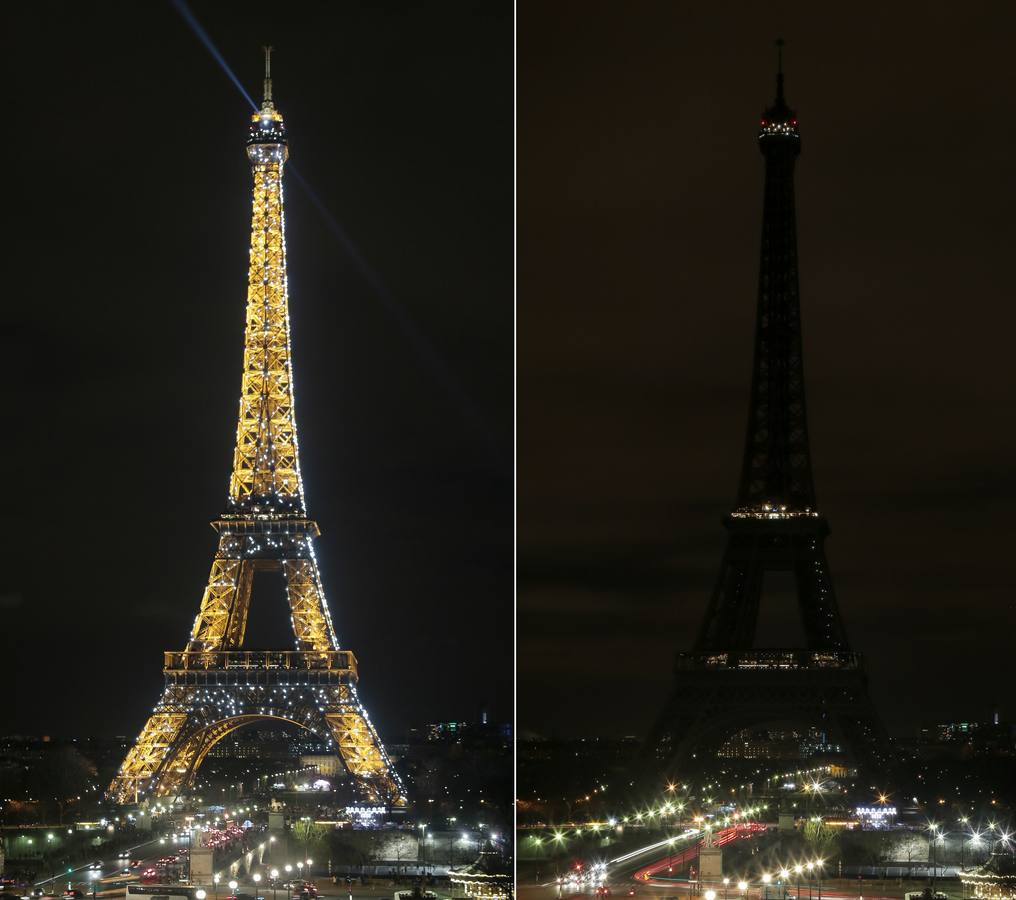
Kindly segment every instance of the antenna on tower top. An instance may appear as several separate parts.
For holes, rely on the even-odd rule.
[[[774,42],[777,48],[778,56],[777,89],[777,103],[784,103],[784,90],[783,86],[784,80],[782,65],[782,53],[785,39],[779,38]]]
[[[271,63],[271,55],[273,48],[271,45],[263,47],[265,55],[265,67],[264,90],[264,102],[269,103],[272,101]]]

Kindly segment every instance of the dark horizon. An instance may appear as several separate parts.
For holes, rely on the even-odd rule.
[[[143,7],[63,8],[59,20],[30,6],[6,12],[10,33],[19,35],[4,57],[8,120],[18,135],[6,145],[15,223],[2,344],[15,377],[16,439],[8,441],[9,500],[4,522],[3,673],[14,702],[5,704],[4,733],[135,736],[162,692],[162,651],[184,648],[216,546],[208,523],[225,508],[240,386],[251,209],[251,172],[244,148],[251,112],[244,98],[171,3]],[[512,718],[512,12],[452,4],[437,10],[359,5],[286,9],[267,3],[232,7],[195,1],[192,11],[248,93],[260,100],[264,44],[273,44],[274,98],[286,120],[291,154],[284,181],[296,415],[308,512],[322,526],[316,552],[339,640],[360,660],[360,695],[385,740],[432,719]],[[247,646],[293,647],[280,584],[254,595]]]
[[[626,12],[567,3],[532,11],[519,42],[519,286],[519,660],[519,735],[646,735],[672,690],[674,655],[691,647],[717,576],[726,537],[719,521],[734,507],[748,411],[759,258],[763,164],[755,141],[760,114],[774,99],[777,35],[785,37],[786,100],[801,120],[802,146],[796,177],[804,362],[816,494],[833,531],[825,546],[848,636],[865,658],[873,699],[891,733],[905,736],[927,720],[986,719],[996,705],[1012,720],[1007,650],[1016,614],[1006,556],[1013,533],[1014,377],[1007,350],[1014,325],[1009,261],[1015,228],[1003,202],[1016,188],[1005,154],[1014,137],[1002,18],[979,10],[853,8],[844,20],[799,3],[720,16],[716,11],[652,3]],[[776,610],[769,631],[793,627],[784,610]]]

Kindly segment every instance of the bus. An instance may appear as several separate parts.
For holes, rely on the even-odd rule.
[[[181,884],[162,885],[146,884],[139,884],[131,882],[126,885],[126,900],[133,898],[137,900],[198,900],[196,892],[203,889],[197,886]]]

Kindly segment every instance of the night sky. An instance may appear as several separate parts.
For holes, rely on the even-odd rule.
[[[7,375],[0,617],[3,733],[135,735],[161,692],[162,651],[185,646],[217,541],[207,523],[223,511],[236,427],[245,314],[251,175],[244,148],[251,109],[171,3],[21,5],[4,14],[5,279],[1,334]],[[289,132],[291,161],[356,249],[351,252],[290,172],[285,183],[296,412],[309,514],[322,525],[316,551],[340,641],[360,657],[361,695],[385,738],[436,719],[511,719],[513,694],[513,35],[509,4],[194,3],[191,8],[247,90],[260,102],[264,43],[273,43],[274,95]],[[293,646],[280,585],[253,598],[248,645]]]
[[[761,220],[763,161],[756,143],[758,117],[774,96],[775,37],[785,37],[786,94],[801,123],[802,145],[796,176],[806,377],[817,495],[833,531],[826,548],[853,647],[866,654],[873,696],[891,732],[906,735],[926,719],[985,718],[995,702],[1014,719],[1012,680],[1016,482],[1013,249],[1016,245],[1013,8],[1006,4],[746,4],[526,2],[519,13],[518,290],[519,733],[645,735],[670,691],[674,654],[691,646],[718,570],[725,539],[720,519],[734,504],[747,419]]]

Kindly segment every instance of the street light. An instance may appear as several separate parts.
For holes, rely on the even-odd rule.
[[[293,868],[291,864],[287,864],[283,867],[287,873],[291,873]]]
[[[768,900],[768,893],[769,885],[773,877],[768,873],[764,873],[761,877],[764,887],[764,896],[765,900]]]
[[[277,885],[277,881],[279,874],[279,870],[276,868],[272,868],[269,873],[272,882],[273,894],[273,900],[276,900]]]
[[[213,875],[213,897],[217,900],[217,890],[221,875],[217,873]]]
[[[723,900],[727,900],[727,890],[730,881],[729,877],[723,877],[722,881],[724,889],[723,892]]]
[[[198,889],[195,893],[196,900],[205,900],[207,894],[204,889]]]
[[[797,876],[796,880],[797,884],[797,894],[798,900],[800,900],[800,878],[803,871],[803,866],[800,864],[796,864],[794,867],[794,872]]]
[[[929,824],[929,829],[932,834],[929,844],[929,856],[931,857],[932,867],[931,889],[933,894],[935,889],[937,872],[937,860],[936,845],[940,837],[938,833],[939,829],[939,825],[933,822]]]
[[[235,880],[228,881],[228,885],[231,891],[235,892],[239,883]]]
[[[706,900],[716,900],[716,892],[710,889],[705,892],[704,896]]]

